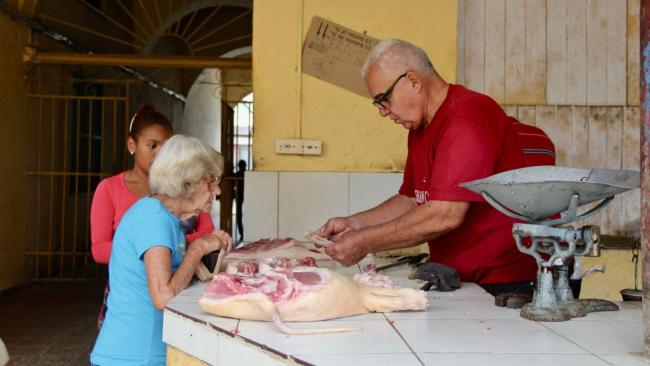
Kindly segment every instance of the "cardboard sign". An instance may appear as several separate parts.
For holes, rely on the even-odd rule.
[[[368,98],[368,93],[364,82],[360,74],[361,68],[369,53],[380,40],[315,16],[312,21],[303,46],[302,63],[302,72]]]

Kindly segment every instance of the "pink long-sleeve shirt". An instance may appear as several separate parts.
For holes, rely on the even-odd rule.
[[[113,176],[105,179],[100,182],[95,192],[91,207],[90,215],[92,252],[93,257],[97,263],[107,264],[109,262],[112,245],[112,240],[116,229],[122,217],[125,213],[139,198],[132,194],[128,189],[125,179],[125,172]],[[186,235],[187,242],[190,243],[197,238],[213,231],[214,227],[213,223],[208,213],[202,212],[199,216],[194,232]]]

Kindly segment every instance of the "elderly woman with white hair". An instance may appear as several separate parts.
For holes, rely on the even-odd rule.
[[[151,167],[149,176],[152,195],[140,199],[125,213],[116,230],[109,268],[110,292],[108,299],[108,312],[91,355],[91,364],[96,365],[165,365],[166,348],[162,341],[162,311],[168,302],[189,284],[202,256],[216,250],[231,250],[232,238],[224,231],[216,231],[196,240],[187,248],[181,222],[201,212],[209,211],[213,201],[220,192],[219,183],[223,168],[223,159],[218,153],[197,139],[177,134],[169,139],[160,150]]]

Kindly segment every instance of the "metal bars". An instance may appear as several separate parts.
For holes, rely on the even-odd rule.
[[[126,169],[127,154],[125,146],[128,122],[128,82],[110,88],[87,80],[73,84],[73,93],[68,89],[64,95],[51,94],[39,83],[38,90],[30,96],[29,120],[36,142],[27,171],[28,196],[27,201],[30,208],[28,216],[26,259],[29,275],[32,279],[51,280],[67,280],[94,277],[99,274],[99,268],[91,258],[90,245],[89,211],[93,193],[100,179]]]

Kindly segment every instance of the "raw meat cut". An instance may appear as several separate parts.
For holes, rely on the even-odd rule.
[[[252,276],[259,273],[264,273],[273,268],[282,268],[291,269],[296,267],[305,266],[316,267],[317,265],[315,258],[311,257],[298,258],[278,257],[261,259],[257,261],[242,261],[240,262],[234,261],[227,263],[225,272],[229,274],[244,276]]]
[[[334,242],[327,238],[322,236],[319,234],[313,231],[309,231],[305,234],[305,238],[320,246],[325,247],[326,247],[333,244]]]
[[[304,334],[325,333],[360,330],[360,328],[293,329],[286,326],[282,321],[317,321],[374,312],[389,312],[403,310],[424,310],[428,304],[424,291],[407,288],[397,289],[374,287],[356,283],[347,277],[323,268],[309,267],[297,267],[291,270],[282,268],[273,268],[263,274],[250,277],[221,273],[215,276],[214,280],[207,286],[199,302],[204,311],[221,316],[249,320],[272,321],[282,331],[289,334]]]
[[[231,262],[226,265],[225,273],[234,275],[245,276],[252,276],[257,273],[259,273],[259,262]]]
[[[263,273],[272,268],[280,267],[285,268],[292,268],[300,266],[316,266],[316,260],[324,260],[331,261],[331,258],[315,249],[310,249],[298,241],[291,239],[263,239],[248,244],[242,248],[231,251],[225,258],[226,267],[225,272],[230,274],[247,275],[249,276],[258,273]]]
[[[280,257],[296,258],[313,257],[317,260],[331,260],[331,258],[317,249],[310,249],[301,243],[293,239],[288,238],[286,239],[262,239],[258,241],[250,243],[241,248],[233,250],[225,257],[225,261],[254,261],[267,258]]]

